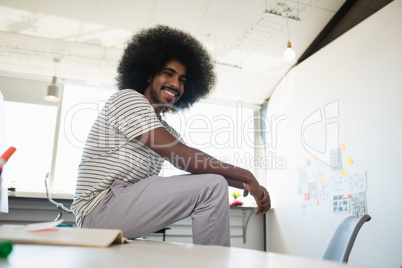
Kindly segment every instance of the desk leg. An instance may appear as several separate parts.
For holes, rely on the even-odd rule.
[[[263,240],[264,244],[263,242],[264,251],[267,251],[267,247],[266,234],[266,214],[263,214],[263,235],[264,235]]]
[[[254,210],[249,211],[249,212],[247,210],[242,210],[243,214],[243,224],[242,229],[243,227],[243,244],[247,243],[246,242],[246,236],[247,226],[252,214],[253,214]],[[247,211],[248,213],[248,215],[247,216]]]

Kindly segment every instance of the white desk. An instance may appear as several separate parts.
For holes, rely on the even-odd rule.
[[[7,259],[0,259],[0,267],[39,267],[43,268],[48,267],[67,267],[78,268],[83,267],[88,268],[97,267],[122,267],[167,268],[171,267],[178,268],[184,267],[196,268],[200,267],[217,268],[235,268],[268,267],[272,268],[281,267],[332,268],[345,268],[345,265],[331,262],[302,258],[298,257],[253,250],[237,248],[233,247],[229,248],[217,246],[200,246],[188,244],[136,240],[131,243],[122,245],[114,245],[108,248],[94,248],[59,246],[21,245],[15,245],[12,252]]]

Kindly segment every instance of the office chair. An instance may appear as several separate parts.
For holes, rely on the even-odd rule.
[[[371,219],[370,215],[365,215],[359,218],[352,216],[348,217],[338,226],[325,250],[321,260],[329,260],[346,263],[348,262],[349,256],[358,233],[363,224]]]

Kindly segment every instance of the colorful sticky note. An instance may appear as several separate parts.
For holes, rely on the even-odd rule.
[[[324,180],[325,179],[321,178],[319,180],[319,185],[323,185],[324,184]]]
[[[309,200],[309,193],[305,193],[304,196],[304,200],[307,201]]]
[[[297,188],[297,193],[298,195],[302,195],[302,188],[300,187]]]
[[[314,201],[315,206],[316,205],[319,205],[319,199],[317,197]]]
[[[328,166],[326,163],[323,163],[323,167],[325,170]]]
[[[310,166],[311,165],[311,161],[309,160],[307,160],[307,166]]]
[[[352,196],[348,193],[346,191],[343,197],[344,198],[349,198]]]
[[[346,169],[342,169],[342,176],[346,176],[347,174],[347,170]]]
[[[341,144],[341,151],[345,151],[346,149],[346,145],[345,144]]]
[[[307,159],[305,158],[304,157],[303,161],[306,165],[307,162]]]
[[[348,157],[350,158],[347,158],[347,164],[351,165],[352,163],[353,165],[353,161],[352,157]]]

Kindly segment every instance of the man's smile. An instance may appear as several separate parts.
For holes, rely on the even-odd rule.
[[[179,96],[179,94],[178,90],[174,89],[170,87],[162,87],[162,91],[167,95],[173,98]]]

